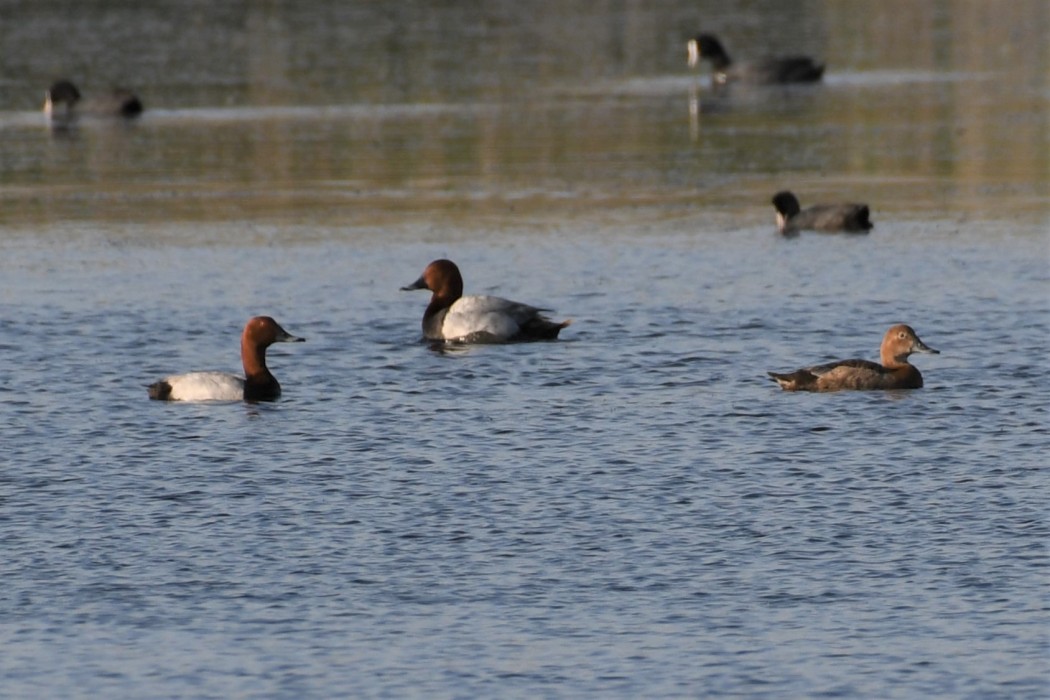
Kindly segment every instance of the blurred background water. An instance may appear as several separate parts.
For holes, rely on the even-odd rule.
[[[0,2],[0,543],[0,679],[6,697],[280,696],[568,697],[1045,697],[1048,693],[1047,363],[1050,335],[1050,8],[1043,2],[904,2],[388,3]],[[435,351],[418,341],[425,296],[396,291],[442,255],[460,263],[468,293],[494,293],[552,308],[574,322],[555,343]],[[307,344],[274,347],[269,360],[286,393],[277,404],[170,405],[146,401],[145,385],[172,371],[237,368],[237,338],[246,318],[269,313]],[[764,373],[840,357],[875,358],[883,331],[900,320],[943,354],[915,358],[927,381],[922,391],[884,394],[782,394]],[[717,33],[735,58],[807,52],[829,63],[825,82],[809,87],[712,90],[708,71],[686,69],[684,40],[701,30]],[[865,200],[877,226],[869,236],[776,236],[769,198],[788,187],[803,201]],[[130,124],[91,120],[52,130],[39,111],[47,85],[61,76],[96,94],[118,84],[136,90],[148,111]]]

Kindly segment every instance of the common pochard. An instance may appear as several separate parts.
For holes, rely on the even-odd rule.
[[[234,401],[238,400],[259,401],[274,400],[281,395],[281,386],[266,366],[266,348],[276,342],[305,342],[304,338],[293,336],[284,330],[272,317],[258,316],[250,319],[243,330],[241,341],[241,355],[245,377],[241,377],[233,374],[213,371],[197,372],[169,376],[149,386],[148,394],[151,399],[174,401]]]
[[[429,340],[473,343],[526,341],[554,339],[571,321],[554,322],[544,316],[541,309],[525,304],[493,296],[463,296],[463,280],[458,268],[451,260],[441,259],[430,262],[418,280],[401,290],[427,289],[433,293],[422,320],[423,336]]]
[[[845,390],[880,390],[915,389],[923,387],[923,379],[918,369],[908,363],[908,357],[913,353],[940,353],[922,342],[913,329],[904,323],[889,328],[884,337],[880,349],[881,364],[861,359],[842,360],[800,369],[790,373],[768,373],[784,390],[826,392]]]

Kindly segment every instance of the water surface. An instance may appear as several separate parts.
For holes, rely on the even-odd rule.
[[[1048,181],[1048,12],[1042,3],[703,3],[662,2],[602,10],[564,3],[434,7],[431,3],[161,4],[143,8],[99,4],[11,6],[20,21],[0,23],[7,70],[0,86],[0,418],[1,676],[7,697],[187,696],[368,697],[1044,697],[1048,691],[1047,534]],[[555,343],[434,350],[418,340],[426,295],[396,291],[443,255],[460,263],[469,293],[495,293],[548,307],[573,323]],[[238,368],[237,337],[247,317],[266,312],[307,343],[274,346],[268,359],[286,391],[279,403],[186,405],[148,402],[144,386],[172,371]],[[927,383],[919,392],[783,394],[764,373],[842,357],[875,358],[883,332],[905,321],[942,354],[914,358]],[[684,41],[704,21],[742,58],[770,51],[808,51],[829,61],[827,81],[817,87],[719,92],[684,66]],[[36,112],[43,85],[61,74],[97,90],[116,82],[136,87],[150,110],[133,124],[86,123],[56,132]],[[804,202],[854,198],[869,202],[877,228],[868,236],[776,236],[769,197],[786,186]],[[41,40],[70,25],[81,33],[65,52],[47,51]]]

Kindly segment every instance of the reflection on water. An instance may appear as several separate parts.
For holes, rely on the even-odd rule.
[[[59,220],[144,221],[253,219],[365,223],[416,212],[419,217],[545,217],[643,207],[674,213],[715,208],[753,223],[771,192],[788,185],[815,200],[823,196],[865,198],[883,212],[1046,221],[1050,170],[1050,61],[1045,50],[1050,32],[1050,11],[1044,3],[883,3],[829,2],[812,3],[759,2],[742,11],[712,3],[657,2],[596,13],[558,3],[435,6],[424,2],[349,6],[332,2],[163,6],[122,10],[103,3],[83,3],[72,15],[46,5],[20,4],[18,21],[0,24],[0,42],[15,58],[0,89],[0,131],[1,222],[13,228]],[[791,88],[710,90],[708,72],[686,69],[684,41],[701,23],[725,37],[739,57],[799,51],[825,58],[830,66],[824,85]],[[74,133],[49,133],[36,114],[45,84],[62,74],[95,91],[113,82],[136,87],[149,110],[137,124],[82,124]],[[72,22],[78,39],[65,53],[41,50],[49,37]],[[795,32],[781,32],[782,13],[791,12]]]

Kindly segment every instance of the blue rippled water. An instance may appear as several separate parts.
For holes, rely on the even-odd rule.
[[[97,695],[687,696],[1036,697],[1045,689],[1046,633],[1046,296],[1045,238],[977,224],[946,233],[920,221],[856,240],[815,236],[786,242],[763,230],[649,234],[641,239],[615,232],[476,233],[455,244],[377,243],[371,234],[282,246],[159,247],[134,241],[68,243],[41,255],[35,245],[5,248],[3,417],[5,453],[0,520],[5,695]],[[446,253],[459,259],[469,291],[496,292],[552,306],[575,321],[559,342],[437,351],[418,341],[424,295],[397,292],[429,259]],[[286,390],[277,404],[178,405],[146,401],[144,385],[167,372],[199,368],[236,369],[239,323],[262,306],[308,343],[273,348],[269,361]],[[874,357],[885,326],[908,320],[942,355],[918,357],[928,387],[905,393],[798,395],[781,392],[763,372],[836,356]],[[881,272],[858,278],[859,265]]]

